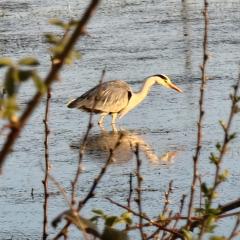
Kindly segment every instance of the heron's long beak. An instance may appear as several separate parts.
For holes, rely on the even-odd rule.
[[[168,83],[168,86],[173,89],[177,91],[178,92],[182,93],[183,91],[178,87],[174,84],[172,83]]]

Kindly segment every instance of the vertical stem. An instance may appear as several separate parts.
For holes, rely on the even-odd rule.
[[[145,239],[145,235],[143,231],[143,219],[142,204],[142,200],[141,196],[142,190],[141,191],[142,181],[142,177],[140,171],[141,165],[141,161],[139,155],[139,146],[137,143],[135,152],[137,165],[136,167],[137,183],[136,193],[137,191],[137,197],[136,201],[138,206],[139,214],[139,230],[141,235],[141,239],[143,240]]]
[[[92,120],[93,118],[93,111],[90,112],[90,113],[87,130],[85,134],[82,142],[80,146],[79,154],[79,158],[77,170],[74,178],[71,184],[72,186],[72,191],[71,202],[73,208],[76,203],[76,194],[77,184],[81,171],[82,165],[82,161],[84,154],[85,149],[87,142],[88,137],[93,126]],[[103,81],[106,72],[105,68],[102,72],[102,74],[99,82],[100,86]],[[93,106],[92,105],[92,110],[94,109],[97,103],[97,96],[95,96],[95,100]]]
[[[206,67],[208,59],[208,26],[209,22],[208,15],[208,1],[204,0],[204,9],[203,13],[204,17],[204,27],[203,48],[203,62],[200,68],[202,73],[201,80],[200,94],[199,105],[199,119],[197,125],[198,130],[197,135],[197,144],[195,154],[193,157],[193,177],[192,181],[190,198],[188,210],[188,214],[187,229],[188,229],[191,223],[191,215],[193,210],[194,200],[195,191],[197,180],[199,175],[198,170],[198,164],[201,150],[202,146],[202,128],[203,120],[205,112],[204,110],[205,94],[205,89],[207,81],[206,71]]]
[[[48,200],[49,196],[48,189],[48,180],[49,162],[48,141],[49,134],[50,132],[48,124],[49,114],[49,109],[51,96],[51,92],[50,88],[48,88],[46,104],[45,111],[45,116],[43,121],[44,125],[45,135],[44,143],[45,157],[45,174],[43,182],[44,188],[44,202],[43,207],[44,211],[43,224],[43,240],[47,239],[48,233],[47,234],[48,228]]]
[[[239,216],[238,214],[237,219],[235,223],[234,227],[228,239],[229,240],[231,240],[236,237],[239,236],[240,232],[239,228],[240,224],[240,214]]]
[[[130,173],[129,178],[129,195],[127,201],[127,205],[130,209],[131,207],[131,199],[133,191],[132,181],[133,177],[133,175],[134,174]]]
[[[133,190],[133,186],[132,182],[133,178],[133,174],[131,172],[129,175],[129,193],[127,201],[127,204],[128,208],[131,208],[131,202]],[[129,226],[129,224],[126,224],[126,230]]]

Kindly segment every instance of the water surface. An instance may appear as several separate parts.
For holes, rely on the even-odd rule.
[[[174,181],[174,192],[171,197],[171,208],[176,210],[182,194],[189,194],[192,171],[192,158],[195,149],[200,79],[200,65],[202,61],[203,18],[201,14],[202,4],[198,1],[159,1],[132,0],[118,1],[104,1],[87,28],[89,35],[79,41],[76,48],[81,51],[82,58],[71,65],[65,67],[61,74],[61,81],[54,85],[50,113],[50,146],[51,173],[69,192],[71,181],[76,170],[78,158],[78,146],[84,135],[88,120],[88,114],[66,108],[66,101],[80,95],[98,83],[102,70],[106,67],[106,80],[121,79],[128,81],[134,90],[139,90],[144,78],[151,75],[165,73],[185,92],[180,94],[159,86],[154,87],[145,101],[136,109],[131,112],[119,122],[118,127],[126,133],[126,140],[122,148],[126,150],[120,159],[115,159],[100,184],[96,195],[82,211],[86,217],[93,208],[101,208],[107,212],[117,214],[123,212],[105,200],[107,196],[125,204],[128,194],[128,175],[135,171],[136,161],[129,145],[131,141],[142,143],[143,148],[140,154],[143,163],[141,172],[144,177],[143,189],[143,207],[150,216],[155,216],[157,211],[161,209],[166,189],[170,180]],[[31,118],[16,144],[4,167],[4,173],[1,177],[0,192],[0,239],[39,239],[42,233],[43,197],[43,188],[42,184],[44,159],[43,138],[43,126],[44,100]],[[222,1],[214,0],[209,7],[210,24],[209,29],[209,47],[211,56],[208,67],[209,80],[206,95],[206,109],[203,145],[200,168],[206,181],[210,181],[213,174],[208,158],[210,152],[214,150],[215,142],[222,139],[222,131],[218,124],[219,119],[226,119],[229,112],[229,92],[237,77],[240,47],[239,15],[240,1]],[[27,55],[37,56],[41,63],[39,70],[44,77],[47,73],[50,65],[48,47],[42,35],[47,32],[60,32],[48,24],[48,19],[57,17],[66,20],[80,17],[86,5],[84,1],[19,1],[8,1],[2,0],[0,4],[0,55],[18,59]],[[90,136],[89,145],[83,160],[85,170],[79,181],[78,196],[86,196],[93,179],[98,173],[106,158],[107,143],[117,141],[109,126],[110,119],[107,119],[105,136],[95,124]],[[221,187],[219,195],[224,202],[238,198],[240,185],[239,140],[235,140],[224,163],[224,167],[229,169],[231,173],[229,180]],[[58,190],[51,183],[50,190],[49,217],[50,221],[67,206]],[[32,94],[32,84],[26,84],[20,91],[19,102],[23,109]],[[163,156],[168,152],[176,152],[174,162],[170,164],[152,161],[150,156]],[[225,233],[233,221],[229,219],[218,233]],[[78,233],[74,228],[71,233],[72,239],[76,239]],[[239,129],[239,116],[233,125],[235,130]],[[50,227],[50,237],[54,236],[55,230]],[[33,188],[33,198],[30,194]]]

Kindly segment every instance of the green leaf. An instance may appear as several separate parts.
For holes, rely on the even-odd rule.
[[[23,82],[27,80],[32,77],[33,73],[33,71],[31,70],[19,70],[18,73],[18,77],[21,82]]]
[[[183,234],[184,238],[184,240],[192,240],[193,238],[191,232],[184,229],[182,229]]]
[[[127,224],[132,224],[132,213],[130,212],[126,212],[122,214],[121,217]]]
[[[35,66],[39,65],[39,64],[38,60],[32,57],[28,57],[24,58],[18,61],[20,62],[17,62],[21,65],[30,66]]]
[[[225,132],[227,128],[226,123],[225,124],[223,120],[220,120],[219,122]]]
[[[216,148],[219,150],[217,151],[221,151],[222,146],[221,145],[219,142],[216,144]]]
[[[65,216],[66,219],[71,222],[81,231],[83,231],[90,234],[94,235],[96,237],[100,237],[101,234],[99,232],[96,225],[91,221],[85,218],[80,216],[77,212],[74,212],[70,210],[70,211],[67,212]]]
[[[237,133],[233,133],[229,135],[228,140],[229,141],[230,141],[236,138],[237,137]]]
[[[8,96],[12,97],[11,96],[15,95],[15,94],[17,90],[17,88],[19,84],[18,72],[15,68],[11,67],[7,72],[5,77],[4,88],[5,88],[8,95]]]
[[[126,232],[124,231],[119,230],[106,226],[103,233],[101,237],[102,240],[129,240],[129,238]]]
[[[226,181],[230,174],[228,170],[226,168],[223,172],[218,175],[218,179],[221,183],[222,182]]]
[[[18,109],[17,102],[16,103],[16,98],[17,97],[14,96],[1,100],[1,106],[2,108],[0,113],[1,113],[0,117],[2,118],[6,118],[10,120],[11,121],[15,120],[13,121],[17,122],[15,121],[17,118],[16,113]]]
[[[47,88],[45,84],[42,80],[35,71],[32,75],[33,80],[38,91],[42,94],[44,94],[47,90]]]
[[[50,51],[54,54],[52,55],[57,56],[59,55],[63,52],[65,45],[61,44],[57,44],[59,45],[53,46],[51,49],[50,47]]]
[[[105,216],[104,212],[100,209],[93,209],[92,212],[100,216]]]
[[[79,22],[76,20],[72,20],[74,19],[70,20],[70,22],[68,24],[70,28],[75,27]]]
[[[60,42],[61,38],[59,36],[52,34],[45,34],[46,41],[51,44],[58,44]]]
[[[65,28],[66,24],[61,20],[56,18],[52,19],[50,19],[49,22],[50,24],[61,27],[61,28]]]
[[[205,182],[201,184],[201,190],[204,194],[206,197],[209,193],[209,190]]]
[[[121,222],[121,219],[117,216],[110,216],[106,218],[105,223],[106,226],[110,227],[114,226],[114,224]]]
[[[209,158],[211,162],[212,163],[216,165],[220,164],[219,163],[219,158],[218,157],[213,154],[215,153],[211,153]]]
[[[13,63],[11,59],[11,58],[6,57],[2,57],[1,59],[0,57],[0,69],[1,67],[12,66],[13,64]]]
[[[228,239],[222,236],[212,236],[211,235],[210,240],[226,240]]]

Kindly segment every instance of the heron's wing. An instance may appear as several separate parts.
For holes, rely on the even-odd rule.
[[[91,89],[75,100],[69,103],[68,107],[84,108],[82,109],[104,112],[118,112],[122,110],[123,108],[127,106],[129,100],[132,95],[132,91],[128,84],[123,81],[117,80],[115,81],[111,81],[102,83]]]

